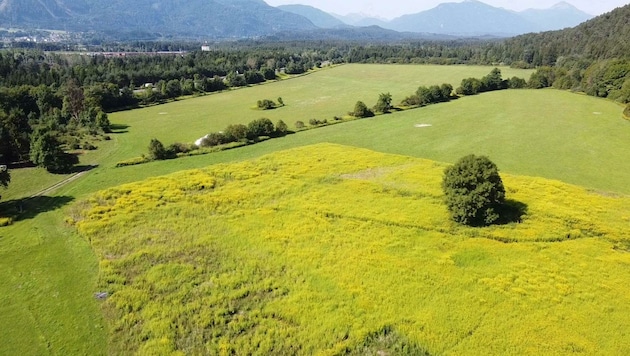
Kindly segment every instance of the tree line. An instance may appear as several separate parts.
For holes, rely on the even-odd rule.
[[[67,172],[76,161],[75,157],[64,152],[73,149],[94,149],[92,142],[94,137],[101,136],[110,131],[110,123],[108,117],[99,101],[95,90],[85,90],[72,80],[57,89],[42,85],[36,87],[30,86],[20,86],[0,89],[0,164],[5,165],[29,161],[52,172]]]

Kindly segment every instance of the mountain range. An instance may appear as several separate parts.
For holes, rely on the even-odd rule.
[[[329,37],[342,38],[346,32],[350,38],[379,37],[389,39],[396,36],[392,31],[400,32],[459,36],[463,37],[482,36],[511,36],[525,33],[559,29],[574,26],[592,17],[566,3],[560,3],[546,10],[528,10],[520,13],[494,7],[475,0],[466,0],[460,3],[445,3],[427,11],[403,16],[389,21],[381,19],[358,16],[336,16],[309,6],[299,5],[270,6],[263,0],[28,0],[0,0],[0,28],[14,28],[104,32],[109,33],[149,33],[156,37],[196,37],[224,39],[233,38],[252,38],[266,36],[305,38]],[[400,38],[409,38],[415,35],[405,34]],[[367,28],[361,26],[380,26]]]
[[[594,17],[565,2],[558,3],[547,9],[533,9],[517,12],[491,6],[477,0],[466,0],[459,3],[443,3],[432,9],[414,14],[403,15],[390,21],[358,14],[352,14],[344,16],[329,14],[310,6],[302,5],[292,5],[278,6],[282,10],[299,14],[309,19],[315,23],[314,19],[318,19],[319,27],[328,28],[338,28],[341,20],[345,25],[359,26],[377,26],[387,29],[404,32],[428,33],[465,36],[480,36],[487,35],[510,36],[532,32],[537,32],[562,29],[575,26]],[[326,22],[321,21],[326,17]]]
[[[263,36],[285,31],[310,31],[318,28],[306,18],[270,6],[261,0],[70,0],[0,0],[0,27],[35,28],[82,31],[132,32],[137,31],[150,32],[167,36],[203,36],[221,38],[237,38]]]

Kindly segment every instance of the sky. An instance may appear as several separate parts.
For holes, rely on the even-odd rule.
[[[274,6],[289,4],[300,4],[312,6],[330,13],[335,13],[341,15],[345,15],[349,13],[359,13],[376,17],[391,19],[402,15],[415,13],[427,10],[433,8],[441,3],[448,2],[463,2],[460,0],[265,0],[269,5]],[[630,0],[564,0],[564,1],[573,5],[583,11],[592,15],[598,15],[612,10],[617,7],[623,6],[630,3]],[[544,9],[552,6],[562,0],[480,0],[489,5],[495,6],[517,11],[533,8]]]

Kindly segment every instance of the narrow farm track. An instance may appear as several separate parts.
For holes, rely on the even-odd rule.
[[[91,170],[97,166],[86,166],[82,171],[78,172],[63,180],[49,187],[30,196],[29,198],[33,198],[43,196],[55,191],[56,190],[78,179],[86,174]]]

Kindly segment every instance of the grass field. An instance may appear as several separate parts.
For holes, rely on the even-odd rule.
[[[630,352],[629,330],[630,290],[626,282],[630,277],[627,228],[630,218],[630,198],[604,196],[555,181],[504,175],[508,197],[528,207],[522,223],[480,229],[461,227],[450,222],[442,200],[440,184],[444,165],[403,156],[394,156],[343,146],[321,144],[275,153],[256,160],[184,172],[105,190],[78,204],[72,218],[99,256],[101,276],[98,289],[112,293],[104,306],[110,325],[110,352],[117,354],[311,354],[334,355],[362,349],[388,350],[368,337],[386,328],[394,330],[401,346],[434,354],[625,354]]]
[[[490,93],[414,110],[307,131],[232,151],[116,169],[115,162],[145,154],[150,138],[157,137],[166,144],[176,141],[190,142],[210,131],[220,130],[232,122],[246,123],[262,116],[292,124],[297,120],[307,121],[315,115],[328,119],[351,110],[357,99],[372,105],[380,92],[390,91],[398,102],[418,86],[450,82],[456,86],[463,77],[482,77],[493,68],[486,67],[398,66],[348,65],[289,80],[137,110],[112,114],[111,119],[118,129],[112,140],[99,143],[99,149],[82,157],[82,163],[100,165],[84,177],[57,191],[53,197],[27,202],[26,206],[35,210],[13,225],[0,229],[0,296],[0,313],[9,317],[0,318],[0,330],[7,341],[0,344],[0,354],[103,354],[106,349],[105,325],[95,299],[97,262],[87,243],[63,223],[68,209],[59,209],[101,189],[187,169],[201,168],[218,163],[240,161],[287,149],[322,142],[329,142],[410,156],[423,157],[450,163],[467,153],[484,153],[490,155],[503,172],[552,178],[603,191],[629,194],[630,165],[622,156],[629,148],[630,123],[621,119],[622,108],[611,102],[554,90],[535,91],[525,90]],[[33,194],[62,177],[48,175],[40,170],[13,170],[13,182],[8,190],[3,191],[1,204]],[[263,112],[250,109],[258,99],[276,99],[280,95],[289,106],[276,110]],[[527,78],[530,72],[503,70],[504,77],[515,75]],[[307,99],[331,96],[324,106]],[[413,125],[426,122],[434,126],[420,129]]]

